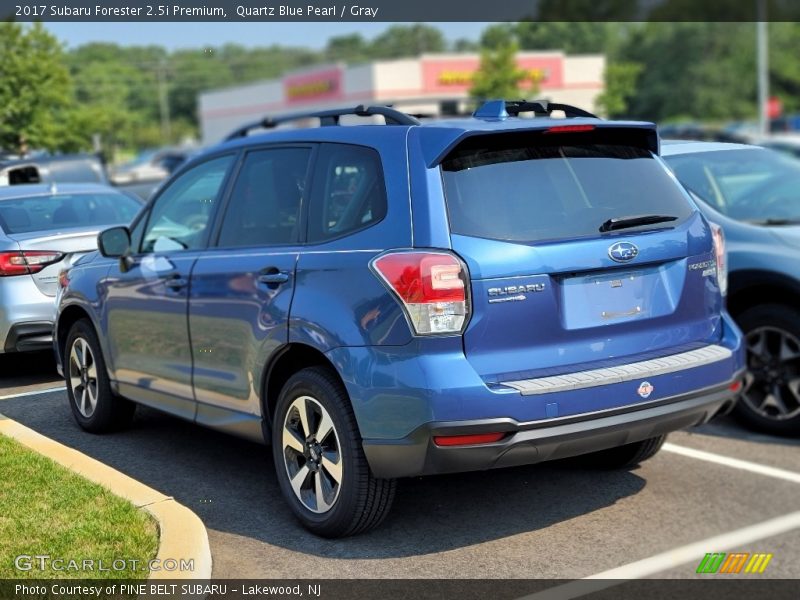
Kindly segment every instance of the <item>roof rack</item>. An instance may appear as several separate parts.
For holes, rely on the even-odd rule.
[[[296,113],[275,117],[266,117],[258,121],[243,126],[229,134],[224,140],[227,141],[246,136],[251,130],[263,128],[270,129],[283,123],[311,118],[320,118],[320,126],[332,126],[339,125],[340,116],[355,116],[364,117],[376,115],[384,116],[387,125],[419,125],[420,121],[415,117],[388,106],[371,106],[359,105],[353,108],[346,108]]]
[[[563,111],[567,118],[581,117],[586,118],[598,118],[597,116],[577,107],[570,105],[550,102],[546,100],[536,100],[532,101],[520,100],[511,101],[499,100],[489,100],[480,106],[473,115],[475,118],[488,119],[504,119],[510,116],[516,116],[524,112],[532,112],[537,116],[550,116],[553,111]]]

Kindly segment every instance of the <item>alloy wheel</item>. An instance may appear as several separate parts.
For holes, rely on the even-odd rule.
[[[774,326],[763,326],[751,330],[746,337],[748,371],[745,377],[745,383],[742,399],[749,408],[760,416],[773,420],[785,420],[800,415],[800,340],[789,332]]]
[[[343,465],[341,447],[338,434],[329,413],[318,401],[309,396],[301,396],[294,400],[288,408],[283,425],[282,440],[284,462],[291,486],[296,496],[305,508],[315,513],[326,513],[334,506],[341,488]]]
[[[70,351],[69,360],[69,378],[73,396],[73,400],[78,410],[83,417],[90,418],[96,410],[98,395],[97,366],[91,349],[87,341],[81,337],[77,337],[74,342]]]

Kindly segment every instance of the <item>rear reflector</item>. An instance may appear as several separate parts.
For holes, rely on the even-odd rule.
[[[460,446],[481,444],[497,442],[506,435],[502,432],[492,433],[467,435],[445,436],[433,436],[434,443],[439,446]]]
[[[48,265],[59,261],[63,257],[62,253],[50,251],[24,251],[20,252],[0,252],[0,277],[16,276],[28,274],[33,274],[38,272]]]
[[[584,132],[593,131],[596,127],[593,125],[566,125],[564,126],[556,126],[548,128],[544,133],[565,133]]]
[[[740,380],[733,383],[729,385],[729,390],[733,392],[739,392],[742,388],[742,381]]]
[[[445,252],[398,252],[383,255],[374,261],[373,266],[377,273],[400,300],[417,335],[448,333],[460,333],[468,315],[468,309],[466,292],[468,278],[465,266],[452,254]]]

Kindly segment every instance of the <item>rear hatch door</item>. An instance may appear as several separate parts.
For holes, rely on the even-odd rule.
[[[472,316],[463,340],[467,358],[488,384],[564,374],[649,359],[695,349],[719,339],[721,298],[717,282],[711,231],[707,223],[653,152],[642,132],[611,128],[572,131],[552,129],[476,135],[463,140],[441,163],[453,248],[467,263],[471,275]]]

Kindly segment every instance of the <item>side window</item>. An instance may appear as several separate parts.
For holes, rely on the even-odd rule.
[[[227,172],[234,160],[235,156],[229,155],[207,161],[189,170],[173,181],[155,201],[145,228],[141,248],[141,252],[166,251],[200,248],[204,245],[213,208],[218,199],[219,193]]]
[[[232,247],[291,244],[298,242],[300,213],[311,151],[309,148],[277,148],[250,152],[246,156],[236,181],[222,225],[218,243],[219,247]]]
[[[314,177],[313,192],[309,213],[309,242],[325,241],[369,226],[383,219],[387,211],[387,200],[380,157],[376,151],[365,147],[342,144],[323,144],[318,155]]]

